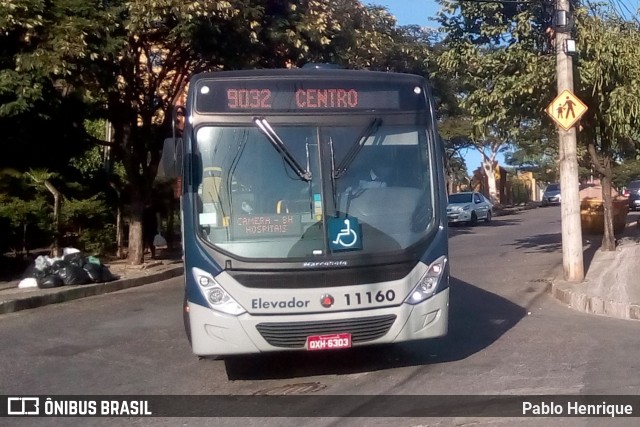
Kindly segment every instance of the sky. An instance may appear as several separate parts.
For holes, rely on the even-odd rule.
[[[429,26],[436,27],[438,24],[429,18],[434,18],[439,8],[439,4],[434,0],[365,0],[364,4],[373,4],[386,7],[397,19],[400,25],[406,25],[415,24],[423,26]]]
[[[439,4],[434,0],[364,0],[362,3],[383,6],[387,8],[391,14],[395,16],[399,25],[417,25],[438,28],[437,22],[429,18],[434,18],[439,9]],[[470,149],[462,153],[466,163],[469,176],[472,171],[481,166],[482,155],[474,149]],[[504,166],[504,155],[498,154],[497,161]]]

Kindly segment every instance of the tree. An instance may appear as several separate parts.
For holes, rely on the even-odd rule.
[[[41,48],[47,37],[48,27],[54,9],[49,3],[42,0],[14,0],[0,3],[0,127],[4,130],[0,143],[5,150],[9,150],[13,155],[0,157],[0,167],[11,167],[23,172],[30,168],[51,170],[57,172],[76,151],[81,149],[84,140],[76,137],[81,133],[70,118],[82,117],[88,109],[79,93],[61,90],[56,79],[50,78],[50,70],[58,68],[58,63],[51,62],[51,50]],[[71,56],[75,50],[66,53]]]
[[[508,146],[517,144],[521,132],[531,120],[537,118],[551,98],[553,77],[553,58],[543,54],[550,51],[550,44],[544,30],[549,27],[551,14],[542,3],[538,4],[526,2],[470,2],[455,0],[440,0],[442,7],[438,19],[446,36],[444,40],[447,50],[443,52],[438,61],[443,73],[460,80],[459,95],[464,116],[471,118],[473,126],[469,139],[483,156],[483,168],[488,180],[490,196],[495,202],[497,195],[493,168],[496,155]]]
[[[51,228],[53,231],[53,243],[51,251],[53,257],[58,257],[62,256],[62,251],[60,241],[61,236],[60,229],[60,216],[62,200],[62,194],[53,183],[52,179],[57,177],[57,174],[44,170],[31,170],[26,172],[26,176],[31,180],[32,184],[38,187],[43,186],[53,197],[53,215]]]
[[[114,156],[122,161],[131,199],[128,258],[131,263],[140,263],[143,259],[141,232],[142,208],[150,196],[158,165],[163,141],[171,126],[171,109],[183,95],[189,76],[196,72],[261,67],[282,67],[317,60],[338,62],[358,67],[376,67],[392,62],[398,67],[410,66],[408,62],[391,55],[398,32],[393,18],[381,8],[366,8],[356,0],[311,0],[297,1],[275,0],[187,1],[99,0],[17,0],[10,4],[2,3],[0,12],[7,12],[0,20],[0,59],[5,67],[0,73],[0,98],[3,102],[0,116],[15,118],[25,113],[25,123],[31,124],[37,111],[64,111],[62,104],[73,105],[72,111],[54,122],[64,123],[64,137],[76,142],[74,149],[80,153],[90,144],[109,145]],[[99,139],[86,125],[87,119],[102,118],[109,121],[113,129],[113,141]],[[412,65],[420,65],[421,57],[413,54]]]
[[[628,159],[613,168],[613,178],[612,182],[615,187],[619,188],[627,186],[630,181],[640,179],[640,159]]]
[[[453,193],[455,184],[465,181],[469,181],[466,162],[462,156],[462,151],[467,149],[471,146],[471,142],[468,137],[471,129],[471,121],[458,117],[451,117],[449,116],[439,122],[439,132],[443,140],[445,147],[445,169],[447,177],[447,188],[449,194]]]
[[[110,210],[106,204],[102,194],[97,194],[91,197],[81,199],[69,198],[65,199],[62,211],[62,217],[67,233],[67,237],[69,241],[73,241],[74,246],[86,253],[100,256],[104,254],[113,247],[113,241],[114,227],[112,218],[110,218]]]
[[[454,193],[456,188],[470,183],[470,179],[467,173],[467,166],[465,160],[459,151],[447,148],[445,151],[446,158],[445,159],[445,166],[447,185],[447,193],[450,194]]]
[[[531,171],[536,179],[547,183],[559,181],[559,171],[557,166],[558,152],[558,139],[556,133],[549,126],[545,126],[542,121],[529,121],[529,126],[520,133],[515,150],[505,154],[505,163],[518,169]]]
[[[394,40],[396,20],[385,8],[378,6],[365,6],[356,0],[333,0],[325,1],[311,0],[300,2],[301,7],[294,7],[297,13],[289,22],[295,23],[297,30],[286,34],[294,41],[293,47],[290,42],[281,43],[290,54],[295,53],[296,57],[292,62],[299,67],[307,62],[330,62],[353,68],[381,69]]]
[[[42,231],[46,234],[46,241],[50,237],[47,232],[51,224],[50,209],[46,200],[25,178],[25,174],[15,170],[5,169],[0,172],[0,218],[4,218],[7,228],[3,234],[2,245],[13,251],[15,255],[29,253],[29,249],[40,243]]]
[[[599,6],[593,6],[590,10],[580,9],[577,14],[577,31],[580,49],[579,76],[583,88],[582,97],[589,107],[586,115],[582,122],[584,127],[581,137],[588,150],[593,167],[601,178],[604,213],[604,231],[601,249],[607,251],[615,251],[615,239],[613,225],[613,207],[611,191],[614,163],[632,148],[638,140],[640,125],[640,69],[637,65],[640,61],[640,34],[635,23],[625,21],[610,10]]]
[[[106,191],[105,200],[113,202],[109,203],[115,207],[115,216],[116,220],[115,229],[116,257],[120,259],[125,258],[124,195],[126,191],[126,173],[121,162],[117,159],[111,158],[110,147],[94,145],[82,155],[72,158],[70,163],[80,174],[83,182],[100,182],[102,191]],[[109,134],[111,124],[103,119],[98,120],[85,121],[85,128],[92,137],[106,141],[110,140]]]
[[[137,0],[122,2],[118,6],[105,9],[107,20],[113,28],[101,52],[95,52],[99,68],[94,68],[95,85],[106,101],[108,118],[114,128],[114,152],[122,160],[131,189],[131,218],[129,232],[129,262],[142,262],[141,222],[143,206],[150,196],[161,153],[161,144],[171,125],[171,108],[183,94],[187,79],[191,74],[207,70],[233,69],[260,66],[284,66],[289,63],[300,63],[305,60],[330,57],[338,49],[333,39],[345,38],[344,33],[356,34],[362,42],[358,46],[375,46],[375,27],[366,23],[367,13],[356,0],[343,0],[328,2],[313,0],[301,2],[268,2],[243,0],[202,2],[169,0],[156,3]],[[366,24],[349,23],[349,17],[363,18]],[[369,36],[373,37],[371,42],[363,42]]]
[[[166,113],[182,93],[189,75],[210,66],[195,49],[194,39],[198,30],[205,27],[213,28],[230,54],[233,37],[220,36],[235,17],[235,33],[250,33],[247,26],[239,22],[256,9],[245,7],[247,2],[237,1],[235,6],[228,2],[170,1],[151,2],[122,0],[107,3],[99,1],[58,0],[46,3],[26,0],[20,0],[17,7],[12,4],[5,6],[10,17],[0,22],[6,44],[13,40],[20,41],[17,48],[4,50],[7,66],[0,77],[0,96],[5,96],[4,109],[0,113],[16,115],[32,109],[35,104],[44,100],[51,90],[57,99],[79,98],[90,113],[107,118],[114,128],[113,152],[122,159],[132,191],[132,217],[130,225],[129,256],[131,263],[142,262],[141,224],[142,207],[149,194],[156,173],[163,133],[167,129],[171,115]],[[85,114],[78,114],[68,120],[85,141],[97,142],[84,127]]]

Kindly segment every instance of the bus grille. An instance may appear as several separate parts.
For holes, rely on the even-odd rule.
[[[303,288],[322,288],[359,285],[398,280],[407,276],[418,262],[412,261],[399,264],[389,264],[361,267],[345,268],[326,270],[296,270],[290,271],[282,270],[272,271],[226,270],[230,275],[242,285],[249,288],[258,288],[275,289],[290,288],[294,289]]]
[[[265,323],[260,323],[256,327],[265,340],[272,346],[286,348],[304,348],[308,336],[341,333],[350,333],[352,337],[352,343],[359,343],[374,340],[383,336],[388,332],[396,318],[396,315],[384,315],[370,317],[327,321],[307,322]]]

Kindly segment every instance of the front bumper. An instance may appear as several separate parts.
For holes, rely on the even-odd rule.
[[[547,197],[543,198],[542,202],[546,204],[560,204],[561,202],[561,198],[558,196],[553,196],[551,197]]]
[[[447,218],[449,223],[463,222],[467,222],[471,220],[471,211],[460,211],[458,212],[448,212],[447,214]]]
[[[353,347],[374,344],[381,344],[440,337],[446,335],[448,326],[449,287],[416,305],[404,303],[399,306],[365,310],[327,313],[284,315],[254,315],[247,313],[240,316],[231,316],[220,313],[206,307],[189,302],[189,318],[191,330],[193,354],[204,356],[221,356],[283,351],[307,350],[305,345],[293,347],[276,346],[269,343],[258,329],[258,325],[283,323],[290,324],[314,324],[314,322],[326,322],[352,324],[366,322],[368,318],[396,316],[386,332],[378,338],[353,343]],[[354,333],[346,326],[344,332]]]

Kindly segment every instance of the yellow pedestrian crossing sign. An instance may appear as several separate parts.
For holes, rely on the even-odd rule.
[[[569,130],[582,116],[587,111],[588,107],[569,90],[564,90],[561,94],[556,97],[549,105],[546,110],[547,114],[561,127],[565,130]]]

